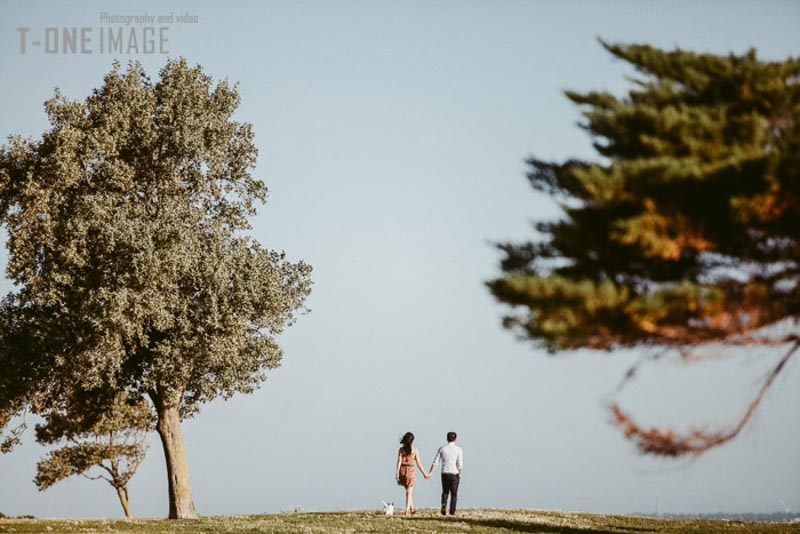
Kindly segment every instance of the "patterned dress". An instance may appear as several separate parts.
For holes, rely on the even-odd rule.
[[[415,467],[414,458],[416,450],[414,448],[409,456],[405,454],[402,447],[399,452],[401,459],[401,464],[399,472],[399,477],[398,484],[406,488],[413,486],[415,479]]]

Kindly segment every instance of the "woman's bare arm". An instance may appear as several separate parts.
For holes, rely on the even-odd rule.
[[[402,463],[401,454],[399,450],[398,452],[396,466],[396,472],[395,477],[396,481],[399,481],[400,471],[401,461]]]
[[[415,452],[414,456],[416,463],[416,464],[419,469],[423,474],[425,478],[425,479],[429,479],[431,475],[427,472],[424,469],[422,465],[419,457],[419,453],[417,449],[415,449],[414,454]]]

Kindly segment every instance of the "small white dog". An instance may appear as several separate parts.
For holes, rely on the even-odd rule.
[[[383,510],[386,517],[390,517],[393,516],[394,511],[394,507],[393,503],[387,503],[382,501],[383,505]]]

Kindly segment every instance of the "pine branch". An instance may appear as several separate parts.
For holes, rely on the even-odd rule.
[[[653,428],[647,431],[641,427],[615,403],[609,405],[614,418],[613,424],[621,428],[626,438],[634,441],[642,453],[671,457],[690,455],[697,456],[713,448],[729,442],[736,437],[752,417],[762,401],[764,396],[791,357],[800,349],[800,341],[795,341],[791,347],[767,376],[758,393],[748,406],[743,415],[734,425],[727,430],[712,432],[700,430],[694,430],[684,434],[680,434],[671,429]]]

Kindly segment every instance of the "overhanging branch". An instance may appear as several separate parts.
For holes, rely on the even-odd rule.
[[[736,437],[752,417],[777,376],[781,373],[787,363],[800,347],[800,341],[794,341],[791,347],[772,370],[767,375],[758,393],[748,406],[741,418],[727,430],[712,432],[701,430],[695,430],[682,434],[676,432],[670,428],[664,429],[656,427],[646,430],[641,427],[614,402],[609,406],[614,418],[613,423],[621,428],[627,439],[633,440],[642,453],[673,457],[690,455],[697,456],[713,448],[726,443]]]

